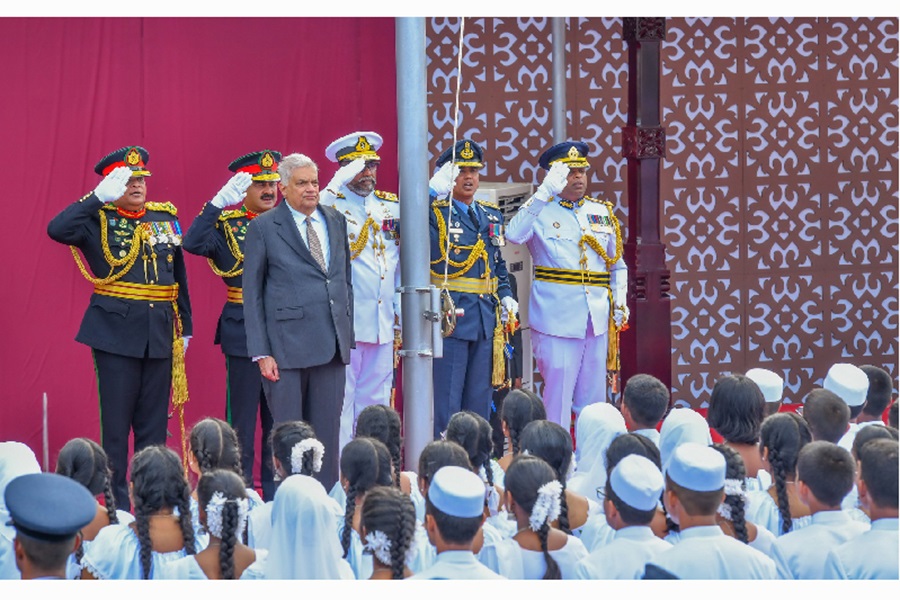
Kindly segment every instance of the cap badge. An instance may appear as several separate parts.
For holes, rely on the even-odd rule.
[[[459,155],[462,159],[469,160],[474,157],[474,152],[469,142],[467,141],[464,146]]]
[[[361,136],[355,148],[359,152],[364,152],[369,151],[371,147],[365,136]]]
[[[259,165],[266,169],[271,169],[274,163],[274,159],[270,152],[265,152],[261,158]]]
[[[569,150],[567,156],[568,159],[572,160],[581,158],[577,148],[575,146],[571,146]]]
[[[125,161],[127,165],[131,166],[135,166],[139,164],[141,160],[141,156],[139,152],[136,148],[131,148],[127,153],[125,157]]]

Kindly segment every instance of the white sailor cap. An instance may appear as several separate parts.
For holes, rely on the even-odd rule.
[[[762,368],[754,368],[747,371],[745,376],[754,381],[760,389],[765,399],[765,403],[781,403],[784,385],[784,381],[782,377],[776,373],[770,370]]]
[[[609,482],[613,492],[626,504],[638,510],[647,511],[656,507],[664,487],[664,482],[661,472],[654,463],[645,457],[633,453],[621,459],[611,472]]]
[[[480,477],[471,471],[457,466],[444,466],[437,471],[430,482],[428,493],[428,498],[436,509],[450,516],[464,518],[482,516],[484,512],[485,500],[485,486]]]
[[[726,464],[725,458],[721,453],[710,447],[688,441],[676,448],[666,467],[666,473],[673,482],[687,489],[699,492],[713,491],[723,489],[725,484]]]
[[[378,134],[371,131],[358,131],[339,138],[329,144],[325,151],[326,157],[333,162],[338,162],[360,158],[367,160],[380,160],[380,156],[375,152],[382,146],[383,138]]]
[[[869,381],[864,371],[854,365],[847,363],[837,363],[830,368],[824,380],[823,387],[839,396],[849,407],[856,407],[865,404]]]

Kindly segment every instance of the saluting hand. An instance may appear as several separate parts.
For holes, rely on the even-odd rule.
[[[131,169],[125,166],[121,166],[116,168],[109,173],[105,177],[95,189],[93,193],[104,203],[108,203],[116,200],[122,197],[126,193],[128,182],[132,173]]]
[[[447,162],[433,175],[429,182],[429,187],[432,193],[437,197],[445,197],[449,195],[459,174],[459,167],[451,162]]]
[[[354,179],[365,167],[366,159],[361,157],[354,160],[346,165],[339,168],[325,188],[336,194],[342,187]]]
[[[252,176],[248,173],[244,172],[240,172],[232,176],[211,201],[211,204],[221,209],[227,206],[232,206],[240,203],[246,195],[247,190],[252,182]]]
[[[565,189],[569,172],[569,167],[565,164],[561,162],[556,162],[551,167],[538,189],[533,196],[542,202],[548,202],[556,195]]]

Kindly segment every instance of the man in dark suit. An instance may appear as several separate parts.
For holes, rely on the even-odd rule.
[[[102,445],[109,457],[113,473],[113,489],[117,506],[130,510],[127,481],[129,434],[133,429],[135,453],[146,446],[166,443],[169,395],[183,420],[183,405],[188,399],[183,357],[192,332],[191,309],[181,243],[182,233],[175,206],[168,202],[146,202],[149,153],[143,147],[131,146],[114,151],[100,160],[94,171],[104,177],[95,190],[62,210],[47,226],[51,239],[71,246],[78,268],[95,289],[75,340],[91,347],[97,375]],[[90,273],[77,254],[76,247],[84,254]]]
[[[243,311],[243,292],[242,279],[246,232],[251,220],[277,205],[279,176],[276,169],[282,153],[270,150],[264,150],[239,156],[227,168],[235,174],[210,201],[206,203],[185,234],[183,244],[185,252],[207,257],[210,267],[226,284],[226,300],[217,324],[214,343],[220,345],[225,357],[227,384],[225,417],[235,430],[241,446],[241,461],[243,476],[248,487],[253,487],[254,448],[258,412],[262,430],[260,478],[264,500],[272,500],[274,495],[273,468],[269,441],[273,420],[264,397],[259,369],[252,361],[247,351]]]
[[[293,420],[304,420],[311,424],[326,450],[318,479],[328,488],[338,480],[339,427],[345,382],[345,367],[349,362],[351,349],[354,345],[351,268],[346,219],[331,207],[319,206],[318,166],[308,157],[297,153],[286,156],[279,166],[280,186],[285,201],[252,221],[247,231],[243,285],[244,313],[248,353],[257,361],[263,378],[263,387],[275,423]]]

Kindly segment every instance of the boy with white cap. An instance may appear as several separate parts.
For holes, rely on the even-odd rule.
[[[850,363],[836,363],[829,369],[823,383],[823,388],[833,392],[841,398],[850,407],[850,422],[848,431],[837,444],[849,452],[858,427],[855,421],[862,410],[868,390],[869,380],[865,372]]]
[[[430,481],[426,501],[425,527],[430,541],[438,553],[435,563],[430,567],[410,578],[412,579],[505,579],[478,562],[472,550],[474,540],[484,521],[484,507],[485,487],[480,477],[468,469],[455,466],[446,466],[438,470]]]
[[[664,500],[668,514],[680,527],[680,535],[677,544],[659,555],[651,562],[682,579],[775,579],[777,574],[774,562],[762,553],[725,534],[716,523],[716,512],[724,497],[726,464],[724,456],[712,448],[691,442],[677,446],[665,468],[666,489],[664,493]]]
[[[578,579],[640,579],[644,572],[646,563],[651,562],[661,553],[671,548],[671,544],[655,536],[649,525],[655,515],[659,499],[664,487],[663,477],[659,469],[647,458],[634,454],[625,457],[613,468],[607,481],[603,503],[606,521],[616,532],[610,543],[597,549],[578,563],[575,574]]]
[[[781,406],[784,386],[784,381],[782,377],[773,371],[763,368],[751,368],[744,375],[754,381],[762,392],[765,399],[765,417],[778,412]]]
[[[849,514],[841,509],[841,502],[853,486],[854,474],[853,459],[849,452],[830,442],[814,441],[803,447],[799,454],[797,465],[796,489],[800,500],[810,508],[811,522],[808,526],[788,533],[778,538],[772,546],[772,555],[777,565],[779,577],[783,579],[822,579],[826,577],[824,565],[827,554],[830,550],[868,530],[869,525],[852,519]]]
[[[399,253],[400,235],[400,204],[396,194],[375,189],[377,173],[381,160],[377,152],[384,141],[380,135],[371,131],[359,131],[340,137],[325,149],[326,158],[341,165],[331,180],[320,193],[320,202],[341,212],[347,219],[348,242],[351,250],[351,264],[353,288],[355,348],[351,350],[340,422],[339,446],[341,450],[352,438],[356,419],[363,409],[372,404],[390,405],[393,371],[393,354],[395,333],[400,327],[399,295],[395,291],[400,285]]]

